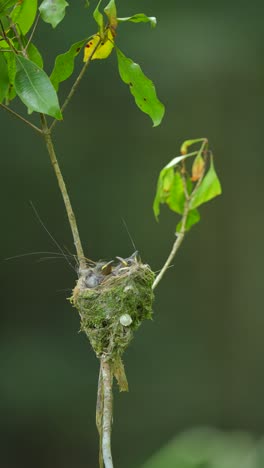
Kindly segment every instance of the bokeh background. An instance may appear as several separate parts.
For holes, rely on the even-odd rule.
[[[66,113],[64,122],[56,126],[55,139],[58,155],[76,213],[86,255],[94,259],[110,259],[117,255],[126,257],[134,251],[122,221],[124,217],[142,259],[156,271],[162,266],[174,240],[175,216],[164,207],[159,224],[154,221],[152,206],[158,172],[170,159],[178,154],[181,142],[187,138],[208,137],[215,156],[215,164],[223,186],[223,195],[201,208],[202,220],[189,234],[171,269],[156,291],[154,320],[142,326],[124,358],[130,386],[130,394],[115,393],[113,439],[113,452],[117,467],[139,468],[158,450],[176,437],[176,446],[181,447],[182,436],[188,454],[200,438],[208,446],[217,432],[196,429],[204,426],[217,429],[232,452],[233,443],[244,450],[264,433],[263,395],[264,391],[263,238],[263,155],[264,59],[263,2],[197,1],[135,0],[131,2],[117,2],[119,17],[141,12],[158,17],[158,27],[153,30],[147,25],[126,24],[119,27],[118,44],[123,51],[141,65],[144,71],[155,83],[159,97],[166,106],[166,114],[161,127],[152,128],[151,121],[137,109],[127,88],[119,79],[114,53],[108,61],[94,61]],[[7,261],[7,257],[27,253],[57,249],[36,218],[29,201],[33,202],[46,226],[62,247],[75,252],[63,205],[43,142],[29,129],[2,110],[0,114],[1,130],[1,237],[0,414],[0,466],[4,468],[92,468],[97,466],[97,439],[95,415],[98,363],[85,336],[79,333],[79,317],[66,299],[75,283],[76,275],[64,260],[40,261],[45,255],[28,256]],[[64,21],[54,31],[49,25],[40,23],[35,42],[43,53],[47,72],[51,72],[56,55],[67,50],[70,44],[96,31],[91,15],[95,2],[86,10],[83,0],[71,1]],[[176,457],[156,465],[150,461],[148,467],[175,467]],[[61,103],[70,86],[69,82],[61,87]],[[22,105],[14,101],[14,109],[23,110]],[[199,467],[211,466],[198,459]],[[232,431],[240,431],[234,442]]]

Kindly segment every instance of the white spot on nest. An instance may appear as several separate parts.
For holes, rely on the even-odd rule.
[[[126,327],[130,325],[131,325],[132,321],[132,319],[130,315],[128,314],[122,314],[120,317],[119,322],[120,320],[121,325],[126,326]]]

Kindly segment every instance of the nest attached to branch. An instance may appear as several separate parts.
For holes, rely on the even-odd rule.
[[[98,358],[107,358],[111,364],[113,372],[119,384],[121,390],[127,390],[127,383],[121,356],[133,338],[134,332],[141,324],[143,320],[152,318],[152,305],[154,297],[152,287],[155,275],[148,265],[142,263],[136,253],[127,259],[117,258],[119,262],[98,262],[91,267],[81,271],[70,301],[78,311],[81,319],[81,330],[85,332]]]

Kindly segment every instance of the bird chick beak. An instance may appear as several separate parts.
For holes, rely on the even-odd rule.
[[[121,262],[123,266],[127,267],[128,265],[128,264],[125,259],[121,258],[123,257],[116,256],[117,259]]]

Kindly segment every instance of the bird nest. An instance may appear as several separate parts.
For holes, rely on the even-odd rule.
[[[120,390],[126,390],[126,381],[121,356],[133,338],[134,332],[141,324],[143,320],[152,318],[152,311],[153,295],[152,286],[155,276],[149,266],[142,263],[135,252],[128,260],[117,257],[118,262],[99,262],[84,270],[80,271],[80,275],[70,300],[79,313],[81,320],[81,330],[85,332],[98,358],[108,358],[112,365],[113,371],[120,385]]]

